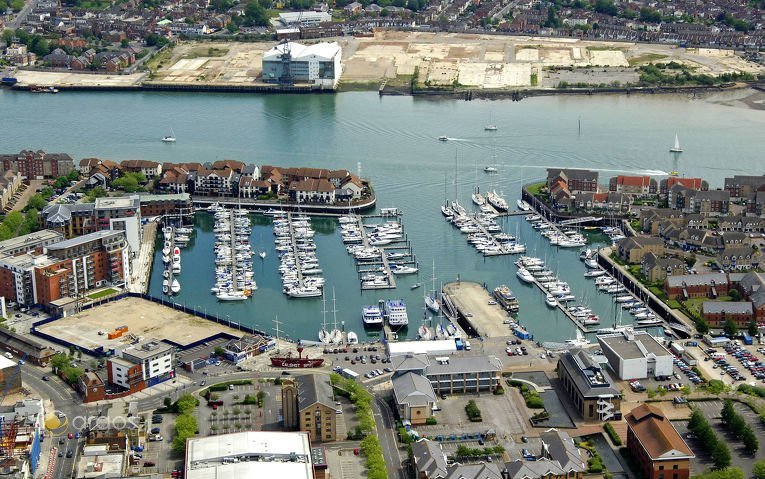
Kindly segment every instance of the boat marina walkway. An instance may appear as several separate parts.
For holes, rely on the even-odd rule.
[[[442,292],[443,301],[451,303],[456,311],[458,318],[450,318],[454,324],[459,326],[462,321],[466,322],[476,333],[476,335],[483,337],[506,337],[512,334],[509,324],[510,315],[498,304],[488,304],[494,300],[491,294],[480,283],[461,281],[444,284]]]

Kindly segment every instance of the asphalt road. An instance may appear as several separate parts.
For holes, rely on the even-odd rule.
[[[13,20],[6,25],[6,28],[15,30],[18,29],[20,24],[24,21],[31,10],[37,6],[37,0],[29,0]]]
[[[376,396],[372,403],[373,413],[377,423],[378,431],[378,435],[386,462],[389,478],[407,479],[402,466],[401,459],[394,434],[394,430],[395,422],[391,411],[383,399]]]
[[[88,411],[82,404],[78,394],[57,377],[51,374],[49,368],[41,368],[28,364],[21,366],[23,383],[38,392],[43,398],[47,398],[53,403],[56,410],[64,413],[70,422],[77,416],[85,416]],[[63,457],[56,457],[56,464],[52,478],[57,479],[71,478],[74,469],[81,439],[69,439],[64,435],[64,444],[59,443],[60,437],[47,436],[42,448],[49,450],[54,447],[63,452]],[[66,452],[71,449],[73,453],[71,458],[66,458]],[[48,382],[41,379],[44,374],[50,377]],[[48,464],[41,464],[42,468]]]

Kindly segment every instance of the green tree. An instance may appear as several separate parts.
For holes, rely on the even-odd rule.
[[[693,476],[694,479],[744,479],[744,475],[743,471],[739,468],[733,467],[729,467],[724,469],[718,470],[707,470],[702,473]]]
[[[121,41],[121,47],[124,48],[128,48],[130,44],[128,39],[124,39],[122,40]]]
[[[754,463],[752,474],[754,479],[765,479],[765,460],[759,460]]]
[[[226,353],[225,352],[224,348],[220,346],[216,346],[214,350],[214,354],[217,356],[222,356]]]
[[[734,288],[729,290],[728,294],[730,297],[732,301],[738,301],[741,299],[741,295],[739,291]]]
[[[617,8],[614,4],[612,0],[597,0],[594,6],[594,10],[599,13],[608,15],[612,16],[616,16],[618,12]]]
[[[26,233],[30,233],[39,230],[39,213],[37,209],[31,208],[26,212],[25,217],[25,227]]]
[[[757,436],[749,425],[745,425],[742,435],[742,439],[745,449],[747,453],[752,454],[756,453],[759,447],[759,444]]]
[[[715,469],[724,469],[730,466],[731,462],[731,454],[727,444],[723,442],[718,440],[714,445],[711,452],[711,456],[715,467]]]
[[[727,318],[724,324],[723,330],[728,337],[734,337],[738,332],[738,328],[736,324],[732,318]]]
[[[172,399],[169,397],[165,397],[163,401],[164,407],[166,408],[170,408],[172,405]]]
[[[54,183],[54,188],[57,189],[64,189],[68,187],[70,183],[70,181],[67,176],[61,176],[57,177]]]
[[[748,327],[748,334],[753,337],[758,335],[759,333],[759,329],[756,320],[753,319],[749,324]]]
[[[73,169],[67,176],[67,178],[70,182],[73,181],[78,181],[80,178],[79,172],[77,169]]]
[[[725,399],[721,412],[721,419],[724,424],[729,425],[734,417],[737,415],[734,408],[733,403],[730,399]]]
[[[244,26],[269,26],[270,22],[266,10],[257,2],[252,2],[247,4],[245,11],[245,15]]]
[[[742,437],[744,431],[747,425],[744,419],[741,415],[734,413],[734,415],[730,421],[727,425],[730,431],[733,432],[736,437]]]
[[[41,194],[38,193],[32,196],[29,200],[27,204],[28,209],[42,210],[48,204]]]
[[[197,404],[197,401],[191,394],[183,393],[176,402],[179,413],[184,414],[188,414],[196,408]]]
[[[702,318],[701,318],[696,321],[696,328],[698,333],[701,334],[706,334],[709,332],[710,328],[708,323]]]

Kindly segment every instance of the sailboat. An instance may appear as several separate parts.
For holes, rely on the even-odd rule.
[[[265,250],[263,250],[259,252],[259,256],[261,259],[265,259],[267,254]]]
[[[171,127],[171,134],[169,135],[164,136],[161,141],[167,143],[171,143],[176,142],[176,138],[174,134],[174,132]]]
[[[492,116],[490,113],[490,122],[484,128],[485,131],[497,131],[498,127],[497,129],[496,123],[495,125],[492,120]]]
[[[331,337],[330,333],[326,330],[326,300],[322,292],[322,300],[323,310],[322,308],[323,317],[322,326],[319,331],[319,339],[322,343],[327,344],[331,344]]]
[[[330,334],[330,339],[333,344],[341,344],[343,339],[341,330],[337,329],[337,319],[336,312],[337,314],[336,303],[335,290],[333,286],[333,328]]]
[[[177,279],[173,279],[171,284],[170,288],[173,294],[175,294],[179,293],[181,288],[180,284]]]
[[[437,297],[435,287],[435,259],[433,259],[433,272],[432,274],[433,288],[430,295],[425,295],[424,301],[426,308],[435,313],[438,313],[440,310],[440,303]]]
[[[476,162],[475,171],[475,184],[474,191],[471,196],[473,203],[478,206],[481,206],[485,204],[485,199],[481,193],[480,194],[480,189],[478,185],[478,175],[477,177],[478,166]]]
[[[677,134],[675,134],[675,137],[674,144],[669,150],[670,152],[677,153],[681,153],[684,151],[683,150],[680,146],[679,139]]]
[[[445,170],[444,175],[444,197],[445,201],[443,205],[441,205],[441,212],[445,217],[450,218],[454,216],[454,212],[448,203],[447,194],[447,174]]]
[[[498,172],[498,170],[496,166],[496,147],[494,147],[493,150],[493,165],[488,165],[484,167],[484,172],[489,173],[494,173]]]
[[[169,294],[169,279],[164,279],[163,282],[162,286],[162,290],[164,294]]]

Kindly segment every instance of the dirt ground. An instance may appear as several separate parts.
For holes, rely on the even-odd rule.
[[[475,88],[496,89],[535,87],[552,88],[560,81],[583,81],[594,84],[632,81],[636,78],[634,68],[644,63],[677,61],[690,66],[695,72],[716,75],[727,72],[764,73],[765,68],[735,55],[730,50],[712,49],[686,49],[671,45],[584,41],[571,38],[521,37],[489,35],[383,31],[367,38],[343,37],[336,39],[343,51],[343,67],[342,84],[378,84],[385,80],[412,76],[417,72],[420,86],[462,85]],[[260,83],[263,54],[274,46],[275,42],[255,43],[223,43],[186,41],[177,45],[167,59],[163,57],[158,61],[159,67],[151,79],[155,81],[183,84],[198,84],[202,83],[236,85]],[[19,81],[25,84],[86,85],[135,85],[146,79],[146,75],[91,75],[66,72],[54,73],[19,71]],[[571,75],[562,77],[549,71],[556,68],[572,68]],[[589,69],[599,67],[589,75],[577,73],[577,69]]]
[[[167,339],[181,345],[185,345],[211,336],[220,332],[228,332],[237,336],[243,335],[239,331],[148,301],[137,298],[126,298],[96,307],[42,326],[39,330],[85,348],[92,349],[103,346],[105,350],[129,342],[132,335],[146,339]],[[128,333],[117,339],[109,340],[106,334],[123,325],[128,327]],[[104,331],[104,335],[98,335],[99,331]]]
[[[413,75],[417,70],[419,82],[424,86],[444,86],[456,84],[478,88],[520,88],[532,86],[532,75],[538,75],[540,87],[554,87],[561,79],[558,74],[546,74],[547,69],[555,67],[573,68],[565,80],[597,83],[628,82],[637,79],[632,67],[651,61],[679,61],[695,68],[697,72],[716,74],[731,71],[763,72],[765,67],[750,63],[725,50],[703,49],[684,49],[668,45],[581,41],[576,39],[564,39],[415,32],[379,32],[369,38],[344,37],[337,40],[343,50],[344,69],[342,79],[344,84],[379,82],[397,77]],[[245,83],[258,81],[263,53],[272,47],[273,43],[205,43],[205,49],[192,42],[183,42],[175,48],[171,57],[155,75],[156,81],[175,82]],[[578,75],[576,69],[601,67]],[[206,49],[214,53],[208,58]]]

